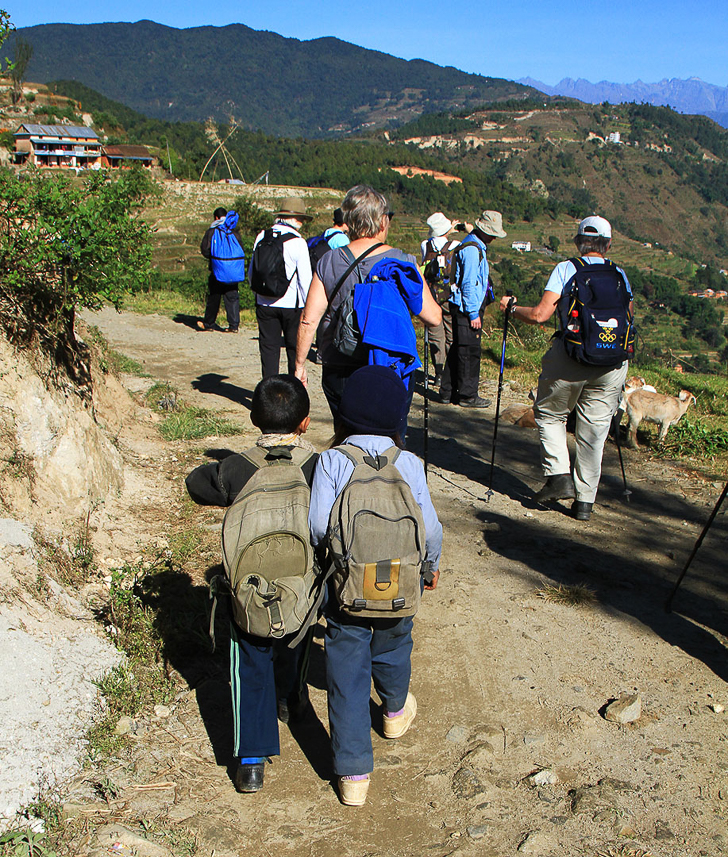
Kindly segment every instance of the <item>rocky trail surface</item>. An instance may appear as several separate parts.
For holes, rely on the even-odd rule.
[[[632,451],[624,451],[632,501],[625,504],[616,448],[608,444],[598,504],[588,525],[569,518],[566,504],[538,508],[529,499],[540,482],[536,433],[500,423],[493,497],[487,498],[494,407],[478,412],[430,404],[429,485],[445,531],[441,584],[426,596],[415,624],[412,686],[420,707],[411,731],[395,742],[383,739],[378,699],[372,702],[375,767],[367,804],[358,810],[340,805],[333,787],[329,752],[321,627],[315,637],[309,677],[313,711],[302,724],[281,727],[282,755],[267,767],[263,791],[239,796],[231,785],[231,717],[224,641],[213,657],[204,643],[204,621],[188,629],[188,646],[170,636],[167,657],[184,682],[173,705],[130,723],[126,753],[102,773],[115,787],[96,803],[79,800],[76,811],[108,822],[87,853],[106,854],[112,841],[131,853],[154,854],[163,846],[135,842],[128,832],[141,820],[193,833],[200,855],[220,857],[411,855],[501,857],[518,854],[577,857],[718,855],[728,852],[728,714],[728,581],[726,577],[726,514],[719,515],[668,615],[663,604],[720,492],[720,483]],[[92,317],[114,348],[140,361],[152,377],[170,382],[188,403],[214,409],[251,428],[247,436],[170,444],[139,428],[123,450],[157,487],[124,523],[149,537],[171,533],[182,519],[209,536],[180,573],[161,579],[154,595],[161,627],[191,597],[204,605],[207,575],[217,566],[220,510],[189,508],[182,481],[190,468],[229,447],[241,450],[256,437],[246,415],[259,370],[255,332],[196,334],[188,320],[105,311]],[[309,437],[321,449],[332,432],[316,366],[310,366],[313,423]],[[639,718],[625,724],[605,719],[605,706],[624,695],[638,695]],[[407,446],[422,451],[422,396],[415,394]],[[595,600],[577,606],[553,600],[558,587],[587,587]],[[496,381],[485,379],[482,392],[495,400]],[[507,389],[504,404],[525,399],[521,392]]]

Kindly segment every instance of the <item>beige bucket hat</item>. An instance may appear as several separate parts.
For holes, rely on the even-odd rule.
[[[479,218],[475,222],[475,227],[484,233],[499,238],[504,238],[507,234],[503,227],[502,220],[502,216],[500,212],[491,210],[484,210]]]
[[[452,230],[453,226],[452,222],[441,212],[435,212],[426,221],[430,231],[430,238],[441,237],[446,235]]]
[[[312,215],[306,213],[306,208],[302,198],[291,196],[283,199],[280,210],[274,216],[284,218],[292,217],[301,220],[312,220]]]

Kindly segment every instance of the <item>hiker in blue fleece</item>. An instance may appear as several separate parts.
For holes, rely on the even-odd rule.
[[[453,342],[447,357],[440,389],[440,399],[443,404],[458,404],[463,407],[480,408],[486,407],[491,402],[479,396],[479,385],[481,350],[482,314],[489,291],[489,267],[487,257],[487,247],[495,238],[507,236],[502,227],[502,215],[496,211],[483,211],[469,234],[455,250],[453,254],[451,284],[451,295],[448,306],[452,319]]]
[[[413,617],[374,618],[358,617],[339,609],[335,587],[331,584],[326,609],[325,645],[329,719],[334,767],[342,803],[358,807],[365,802],[373,765],[371,734],[370,696],[372,680],[383,705],[383,733],[386,738],[402,738],[416,717],[417,704],[410,686]],[[408,398],[404,384],[392,370],[382,366],[367,366],[353,373],[344,389],[339,408],[340,419],[333,445],[345,443],[359,448],[376,458],[395,445],[402,449],[398,430]],[[352,461],[335,446],[321,454],[313,478],[309,519],[313,546],[326,544],[331,511],[338,496],[344,489],[354,469]],[[401,451],[393,464],[410,488],[415,501],[421,509],[425,528],[425,558],[435,570],[430,582],[423,582],[424,588],[432,590],[438,585],[442,529],[429,494],[421,461],[412,453]]]

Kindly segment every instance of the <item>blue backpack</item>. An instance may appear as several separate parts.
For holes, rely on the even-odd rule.
[[[603,263],[589,264],[579,257],[570,260],[577,270],[566,285],[558,305],[561,330],[557,335],[563,340],[567,355],[581,364],[604,367],[615,367],[634,357],[635,328],[630,308],[632,297],[621,273],[615,264],[606,259]]]
[[[246,276],[245,253],[237,237],[232,231],[237,227],[239,217],[236,211],[229,211],[226,217],[224,224],[214,229],[211,239],[210,250],[211,269],[213,275],[218,282],[225,283],[238,283],[244,281]]]

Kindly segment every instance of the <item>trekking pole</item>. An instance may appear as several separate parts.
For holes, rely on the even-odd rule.
[[[492,489],[496,445],[503,380],[507,337],[510,317],[514,299],[511,291],[507,291],[506,296],[510,297],[505,313],[503,333],[502,349],[500,365],[498,388],[491,457],[489,482],[486,497],[486,503],[494,493]]]
[[[425,326],[424,333],[424,385],[425,389],[424,398],[423,430],[424,430],[423,447],[424,470],[427,481],[428,469],[429,426],[429,329]]]
[[[668,614],[672,612],[672,601],[702,543],[705,536],[717,514],[728,492],[728,482],[726,482],[722,492],[709,518],[696,542],[692,551],[672,591],[665,604],[665,610]]]
[[[627,486],[625,470],[620,440],[620,427],[623,411],[619,407],[612,418],[612,429],[615,442],[617,447],[624,487],[623,494],[625,502],[630,502],[631,491]]]

